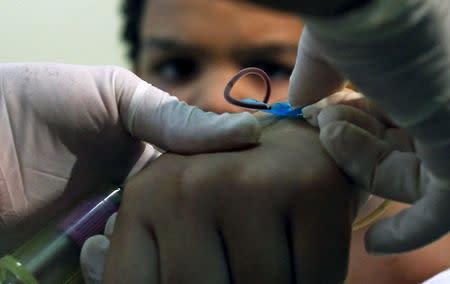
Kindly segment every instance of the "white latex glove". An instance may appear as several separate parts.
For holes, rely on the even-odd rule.
[[[450,283],[450,269],[449,269],[440,273],[428,280],[422,283],[425,284],[446,284]]]
[[[416,154],[388,150],[383,142],[345,124],[334,123],[321,130],[321,137],[334,145],[343,145],[349,142],[350,137],[361,134],[346,154],[331,152],[339,165],[354,179],[368,186],[373,194],[414,204],[411,208],[373,226],[367,235],[366,244],[368,251],[375,253],[395,253],[417,248],[435,240],[449,232],[450,228],[450,2],[437,0],[422,1],[418,0],[375,0],[362,7],[340,16],[325,18],[303,17],[307,27],[302,34],[297,63],[291,78],[289,94],[292,105],[304,105],[317,101],[342,87],[344,78],[349,78],[365,95],[369,97],[399,126],[407,130],[414,139]]]
[[[110,246],[110,238],[113,232],[117,216],[117,213],[114,213],[108,220],[105,227],[104,235],[96,235],[91,237],[87,239],[83,245],[80,256],[80,264],[84,280],[86,284],[94,284],[101,283],[103,278],[103,274],[106,256],[108,250]]]
[[[259,141],[260,127],[256,119],[248,113],[216,115],[182,103],[175,98],[143,81],[129,71],[115,67],[95,67],[48,64],[0,64],[0,228],[15,223],[64,194],[69,199],[105,184],[120,184],[129,174],[134,165],[138,162],[136,171],[151,159],[157,156],[157,152],[150,147],[145,147],[141,140],[151,143],[165,150],[186,154],[224,150],[251,145]]]

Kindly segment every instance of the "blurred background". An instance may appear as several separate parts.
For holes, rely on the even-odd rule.
[[[126,49],[120,40],[120,33],[121,25],[119,0],[83,0],[71,1],[49,0],[0,0],[0,62],[21,62],[25,61],[42,62],[55,62],[81,64],[111,64],[126,67],[131,67],[125,56]]]

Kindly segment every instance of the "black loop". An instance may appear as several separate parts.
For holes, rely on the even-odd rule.
[[[227,84],[224,90],[224,96],[227,101],[231,104],[241,107],[253,109],[270,109],[271,107],[267,103],[269,100],[271,93],[271,85],[269,76],[261,69],[254,67],[249,67],[241,70],[233,76]],[[263,101],[264,105],[260,103],[244,102],[231,96],[231,91],[233,87],[237,82],[240,79],[245,76],[252,74],[257,75],[264,80],[266,87],[266,93]]]

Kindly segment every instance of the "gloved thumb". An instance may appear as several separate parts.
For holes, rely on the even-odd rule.
[[[416,249],[426,245],[438,239],[448,233],[450,226],[450,209],[448,205],[450,198],[450,191],[447,189],[433,189],[432,186],[421,199],[414,203],[412,207],[404,210],[396,215],[378,222],[370,228],[365,237],[366,248],[369,253],[376,254],[397,253]]]
[[[110,246],[110,241],[103,235],[95,235],[95,236],[88,238],[83,245],[80,256],[80,264],[82,273],[86,284],[98,284],[102,282],[103,276],[104,266],[107,252]]]
[[[117,216],[117,213],[110,216],[105,226],[104,235],[96,235],[89,238],[85,241],[82,247],[80,255],[80,265],[84,280],[86,284],[98,284],[102,282],[105,262],[107,253],[109,249],[110,245],[109,239],[113,232]]]
[[[218,114],[210,112],[205,112],[196,107],[190,106],[165,92],[141,80],[129,71],[120,73],[116,76],[114,84],[121,119],[128,131],[136,138],[153,144],[165,150],[180,153],[197,153],[233,149],[248,146],[258,142],[261,132],[261,128],[256,118],[248,113],[226,114]],[[134,84],[129,82],[134,80]]]
[[[394,216],[376,223],[366,234],[366,250],[372,254],[389,253],[397,253],[416,249],[438,239],[447,233],[450,227],[450,194],[448,181],[438,178],[421,165],[420,160],[414,153],[408,151],[408,145],[397,142],[405,141],[400,132],[384,128],[380,122],[364,112],[341,105],[324,109],[320,112],[317,120],[321,130],[320,137],[322,144],[337,163],[355,182],[374,194],[385,198],[407,203],[412,203],[412,207],[401,212]],[[403,144],[403,152],[397,145]]]
[[[345,81],[337,71],[327,62],[323,56],[319,45],[307,27],[305,27],[300,40],[296,62],[295,66],[290,78],[288,94],[290,103],[295,106],[302,106],[311,104],[318,101],[323,98],[342,89],[345,85]]]

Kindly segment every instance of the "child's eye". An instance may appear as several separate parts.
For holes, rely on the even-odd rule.
[[[166,82],[175,84],[179,84],[187,82],[193,79],[198,75],[199,71],[199,66],[198,62],[191,58],[187,57],[171,57],[162,60],[155,64],[150,67],[150,71],[157,76]]]
[[[277,62],[270,60],[254,60],[256,61],[251,61],[243,67],[256,67],[261,69],[265,71],[269,76],[272,81],[279,80],[289,80],[289,78],[291,74],[293,68],[282,63]]]

